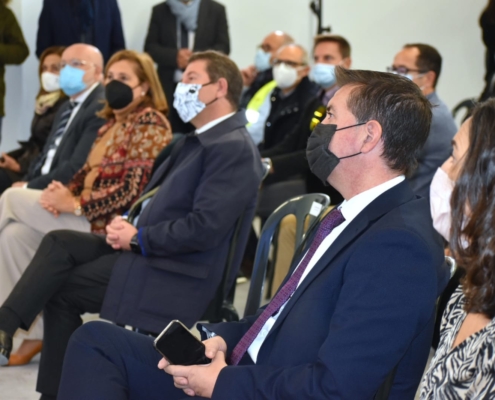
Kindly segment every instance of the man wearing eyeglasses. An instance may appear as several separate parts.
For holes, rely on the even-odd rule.
[[[393,64],[387,71],[406,77],[417,84],[433,106],[432,111],[433,115],[429,135],[427,140],[418,158],[418,167],[409,180],[415,193],[429,199],[429,187],[436,171],[450,155],[452,150],[451,142],[457,130],[454,120],[447,106],[438,96],[435,89],[440,75],[442,64],[442,57],[436,49],[429,45],[417,43],[405,45],[401,51],[395,56]]]
[[[269,149],[282,141],[287,133],[291,131],[298,122],[307,103],[315,97],[319,87],[308,79],[309,70],[307,51],[302,46],[295,44],[290,44],[280,48],[274,57],[272,70],[275,86],[268,95],[264,94],[264,101],[256,113],[250,114],[248,105],[247,117],[250,123],[247,128],[254,142],[262,149]],[[253,96],[255,97],[264,90],[264,86]]]
[[[103,68],[103,57],[99,50],[91,45],[81,44],[76,44],[67,48],[62,55],[60,78],[61,89],[69,96],[69,101],[62,105],[54,121],[50,135],[43,150],[30,166],[28,173],[23,182],[16,182],[12,187],[24,187],[41,190],[46,188],[53,180],[66,184],[83,165],[88,155],[99,129],[105,121],[95,115],[103,106],[102,101],[105,97],[104,89],[101,84]]]

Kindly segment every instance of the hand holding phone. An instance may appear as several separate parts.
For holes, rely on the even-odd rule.
[[[186,366],[190,365],[209,364],[212,360],[205,355],[205,345],[198,339],[178,320],[173,320],[154,341],[154,347],[162,356],[166,358],[169,363],[175,365],[182,365]]]

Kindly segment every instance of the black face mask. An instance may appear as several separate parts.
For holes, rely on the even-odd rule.
[[[315,127],[310,136],[307,143],[306,154],[311,172],[315,175],[326,185],[328,185],[327,179],[341,160],[359,155],[361,152],[340,158],[328,150],[330,142],[336,131],[346,129],[357,126],[363,125],[366,123],[361,123],[337,129],[337,126],[333,124],[324,124],[320,123]]]
[[[134,99],[133,88],[117,80],[113,80],[107,84],[105,88],[105,93],[108,104],[112,109],[117,110],[123,109],[132,103]]]

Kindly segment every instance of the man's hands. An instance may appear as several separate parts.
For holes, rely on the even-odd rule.
[[[170,365],[164,357],[158,364],[158,368],[173,376],[175,386],[180,389],[183,389],[186,394],[190,396],[198,396],[211,398],[215,385],[216,381],[221,370],[227,366],[225,359],[225,354],[227,350],[227,345],[221,337],[217,336],[203,342],[206,348],[204,353],[207,357],[212,358],[211,364],[205,365],[186,366]]]
[[[243,87],[247,87],[251,86],[257,75],[257,71],[254,65],[253,65],[241,70],[242,80],[243,78]]]
[[[186,48],[183,48],[178,50],[177,57],[177,64],[178,68],[184,70],[187,66],[189,59],[192,55],[192,51]]]
[[[47,188],[43,190],[39,202],[42,207],[57,217],[62,213],[73,213],[75,209],[75,198],[68,188],[60,182],[56,181],[52,181]]]
[[[136,228],[121,217],[117,215],[112,221],[106,228],[107,235],[106,240],[107,244],[111,246],[115,250],[130,250],[130,242],[133,236],[138,232]]]
[[[3,168],[10,170],[14,172],[20,172],[21,168],[19,163],[16,160],[5,153],[2,153],[2,159],[0,159],[0,167]]]

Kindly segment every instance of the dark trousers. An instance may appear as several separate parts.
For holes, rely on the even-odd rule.
[[[11,187],[14,182],[9,174],[4,168],[0,168],[0,194],[4,192],[7,189]]]
[[[20,327],[27,330],[38,314],[43,310],[44,326],[44,342],[38,376],[37,391],[45,395],[56,396],[59,385],[65,351],[71,335],[82,323],[80,315],[86,312],[95,313],[100,311],[113,267],[120,253],[115,251],[107,245],[104,238],[96,235],[65,230],[48,233],[41,243],[32,261],[6,301],[3,306],[15,312],[22,322]]]
[[[161,357],[153,347],[152,338],[103,322],[89,322],[78,329],[72,336],[66,354],[59,393],[57,400],[118,400],[122,399],[141,400],[161,400],[192,399],[185,395],[183,391],[174,387],[173,378],[156,367]]]

